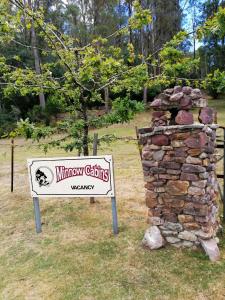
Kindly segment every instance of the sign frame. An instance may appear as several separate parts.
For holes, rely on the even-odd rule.
[[[33,201],[34,212],[36,232],[38,234],[42,232],[41,219],[41,213],[40,208],[39,197],[72,197],[76,198],[87,197],[111,197],[112,220],[112,224],[113,230],[114,235],[117,235],[119,231],[118,228],[118,219],[117,212],[116,193],[115,189],[114,170],[114,166],[113,159],[112,155],[106,155],[104,156],[89,156],[73,157],[41,158],[37,158],[27,159],[29,179],[31,194]],[[69,160],[73,161],[77,160],[81,161],[82,160],[86,160],[94,159],[92,160],[105,159],[106,161],[106,158],[110,160],[109,164],[110,168],[109,170],[110,176],[111,195],[99,194],[51,194],[38,194],[33,191],[33,185],[31,167],[34,162],[56,161]],[[36,193],[36,195],[33,194]]]

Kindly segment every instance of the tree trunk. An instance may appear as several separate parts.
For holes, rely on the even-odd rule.
[[[196,13],[195,4],[194,2],[193,13],[193,21],[192,19],[193,25],[193,57],[195,60],[196,56],[196,40],[195,36],[196,26],[195,27],[196,21]]]
[[[144,41],[144,32],[142,28],[140,31],[140,36],[141,50],[142,60],[142,64],[146,63],[145,62],[145,56]],[[145,85],[143,88],[143,102],[146,107],[147,104],[147,88]]]
[[[107,87],[105,88],[104,89],[104,95],[105,107],[105,111],[108,113],[110,110],[110,105],[109,92],[109,88]]]
[[[41,71],[40,58],[39,53],[37,47],[37,39],[35,30],[34,25],[32,20],[31,27],[31,43],[34,59],[35,66],[35,70],[37,75],[41,75],[42,72]],[[42,90],[39,94],[39,99],[40,105],[42,109],[45,109],[45,96]],[[28,0],[28,4],[30,8],[31,10],[32,8],[32,4],[31,0]]]
[[[82,117],[84,122],[83,135],[82,140],[83,154],[84,156],[88,156],[89,154],[88,140],[89,130],[88,121],[87,108],[85,104],[86,103],[82,103]]]
[[[128,3],[128,13],[130,19],[132,15],[132,1],[132,0],[131,1],[131,2]],[[132,45],[133,41],[133,35],[131,27],[129,27],[129,41]]]
[[[143,102],[146,107],[147,105],[148,99],[147,98],[148,88],[145,86],[144,85],[143,92]]]

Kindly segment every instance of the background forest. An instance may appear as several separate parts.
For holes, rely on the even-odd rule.
[[[203,88],[214,98],[225,91],[225,47],[224,14],[225,1],[213,0],[202,1],[190,0],[143,0],[139,1],[97,0],[22,0],[6,1],[2,0],[0,5],[1,9],[0,28],[0,135],[4,137],[15,128],[16,122],[21,119],[26,120],[19,124],[26,132],[26,136],[32,137],[34,128],[29,124],[37,123],[45,125],[45,133],[39,131],[35,133],[36,138],[54,133],[52,127],[60,117],[64,119],[67,114],[74,114],[71,120],[60,124],[61,129],[70,128],[69,136],[75,137],[72,143],[66,145],[66,150],[83,147],[83,152],[87,155],[88,135],[88,128],[98,127],[113,123],[127,121],[132,117],[132,113],[141,109],[141,102],[146,106],[162,89],[178,83]],[[98,110],[97,115],[88,116],[93,109]],[[76,120],[83,120],[76,123],[71,133],[71,125]],[[108,117],[101,118],[104,112],[108,112]],[[82,140],[81,146],[78,140]]]

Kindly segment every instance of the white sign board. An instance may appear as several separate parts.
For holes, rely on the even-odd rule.
[[[28,159],[28,165],[30,184],[32,198],[41,196],[48,197],[59,197],[63,196],[70,197],[115,197],[115,192],[113,172],[113,163],[112,156],[107,155],[107,156],[78,157],[54,158],[44,158]]]

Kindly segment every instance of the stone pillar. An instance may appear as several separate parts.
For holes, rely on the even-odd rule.
[[[213,260],[217,260],[219,256],[216,240],[216,236],[219,226],[217,198],[217,178],[215,172],[215,154],[216,130],[218,126],[216,124],[212,124],[216,115],[212,109],[206,107],[206,101],[202,96],[200,90],[193,90],[189,87],[176,87],[173,89],[167,90],[158,97],[152,104],[155,110],[152,115],[152,125],[148,128],[139,129],[139,141],[142,146],[142,163],[145,183],[146,195],[146,204],[148,208],[148,222],[151,227],[147,230],[143,243],[152,249],[158,248],[166,243],[168,243],[176,247],[195,247],[201,245],[206,249],[209,244],[213,244],[214,253],[209,256]],[[201,107],[199,114],[199,120],[203,123],[209,124],[194,124],[193,116],[189,109],[197,106]],[[148,237],[153,233],[152,228],[155,228],[154,233],[158,232],[157,248],[152,244],[155,240]],[[159,243],[159,236],[161,236],[161,243]]]

